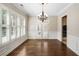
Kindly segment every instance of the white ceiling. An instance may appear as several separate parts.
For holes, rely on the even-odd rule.
[[[23,3],[23,6],[20,6],[20,3],[15,3],[14,5],[18,8],[25,13],[30,16],[36,16],[40,14],[41,10],[42,7],[40,3]],[[45,7],[45,11],[48,15],[49,16],[57,16],[59,12],[67,6],[70,4],[68,3],[47,3]]]

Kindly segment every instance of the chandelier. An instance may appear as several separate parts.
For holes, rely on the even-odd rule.
[[[38,15],[38,19],[43,22],[46,20],[47,20],[48,16],[45,12],[44,9],[44,5],[46,4],[42,3],[42,12]]]

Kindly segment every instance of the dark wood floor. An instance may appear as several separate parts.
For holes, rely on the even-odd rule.
[[[49,40],[45,39],[47,40],[38,40],[40,39],[34,40],[31,39],[25,42],[13,51],[9,54],[7,55],[10,56],[76,56],[76,54],[68,48],[62,43],[60,41],[52,39],[47,39]]]

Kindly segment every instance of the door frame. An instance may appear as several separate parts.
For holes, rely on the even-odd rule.
[[[61,17],[61,34],[62,32],[61,37],[61,42],[63,43],[66,45],[67,45],[67,15],[65,15]],[[66,42],[64,43],[63,40],[64,40],[63,37],[64,39],[63,34],[63,19],[66,18]]]

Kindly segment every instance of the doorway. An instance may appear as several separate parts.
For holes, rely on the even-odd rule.
[[[67,42],[67,15],[66,15],[62,17],[62,41],[66,46]]]

